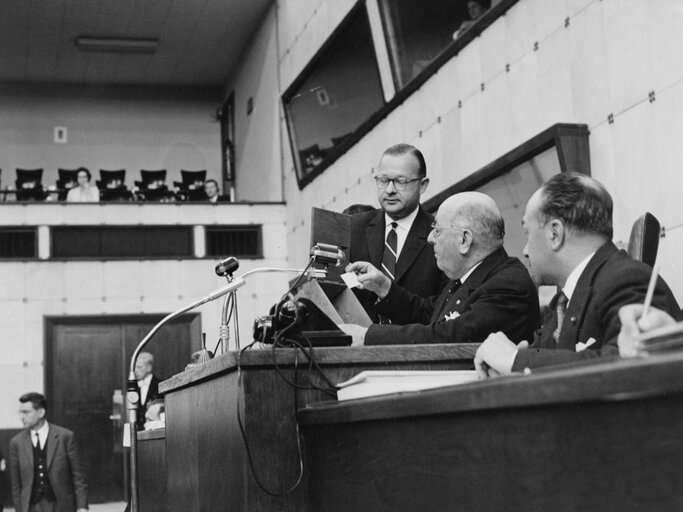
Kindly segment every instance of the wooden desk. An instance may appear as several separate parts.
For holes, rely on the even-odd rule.
[[[244,443],[237,420],[237,406],[241,408],[254,468],[261,482],[270,491],[281,492],[294,485],[299,474],[299,458],[297,450],[296,407],[333,398],[317,390],[300,390],[296,392],[276,371],[275,363],[289,380],[294,380],[295,353],[293,349],[249,350],[241,356],[242,385],[238,387],[237,354],[233,352],[217,358],[199,367],[188,370],[162,383],[160,389],[166,399],[166,450],[168,477],[167,482],[169,510],[181,512],[231,511],[317,511],[321,509],[308,509],[307,484],[306,479],[290,494],[280,497],[270,496],[259,487],[250,470]],[[470,369],[476,344],[452,345],[392,346],[351,348],[318,348],[314,350],[315,359],[333,382],[341,382],[365,369]],[[297,383],[305,383],[306,360],[299,354]],[[317,372],[312,371],[313,381],[322,386],[323,380]]]
[[[646,360],[613,361],[541,372],[527,376],[512,376],[448,388],[341,403],[310,406],[300,412],[309,472],[309,510],[332,511],[538,511],[683,511],[683,353]]]
[[[142,431],[138,432],[138,456],[139,464],[138,468],[139,502],[140,510],[146,512],[164,512],[168,510],[167,503],[166,476],[165,429]]]

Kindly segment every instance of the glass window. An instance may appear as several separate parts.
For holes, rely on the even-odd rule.
[[[423,0],[419,2],[412,0],[380,0],[380,7],[396,89],[400,90],[430,64],[453,40],[460,36],[482,16],[491,6],[491,0]]]
[[[347,17],[330,39],[283,97],[289,127],[289,131],[300,187],[308,182],[343,152],[344,145],[363,123],[384,106],[384,100],[368,17],[362,1]]]

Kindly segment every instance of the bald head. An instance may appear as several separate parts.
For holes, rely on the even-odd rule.
[[[439,208],[439,219],[443,218],[448,225],[455,225],[465,227],[471,231],[476,241],[488,248],[497,248],[503,245],[504,233],[504,220],[494,200],[487,195],[477,192],[463,192],[454,195],[445,200]]]

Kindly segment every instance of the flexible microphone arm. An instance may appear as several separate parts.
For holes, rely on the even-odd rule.
[[[229,284],[213,291],[208,295],[191,304],[180,309],[168,315],[155,325],[138,345],[131,358],[127,388],[127,395],[128,425],[130,433],[130,512],[139,512],[139,505],[137,451],[137,415],[140,404],[140,396],[135,371],[135,366],[139,355],[142,350],[161,327],[180,315],[208,302],[212,301],[246,284],[242,278],[234,278]]]

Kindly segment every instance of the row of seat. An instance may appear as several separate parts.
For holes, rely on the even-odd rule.
[[[100,192],[100,200],[105,201],[126,201],[130,200],[159,201],[179,200],[184,201],[200,201],[208,199],[203,189],[207,171],[203,170],[192,171],[188,170],[181,170],[181,181],[173,181],[174,190],[170,190],[166,183],[167,170],[140,170],[141,179],[134,181],[135,188],[131,190],[125,183],[126,169],[112,170],[100,169],[100,180],[96,180],[96,184]],[[17,201],[28,200],[44,200],[51,193],[42,182],[43,169],[26,169],[16,168],[16,197]],[[69,190],[77,186],[77,175],[80,169],[68,169],[58,168],[59,178],[56,183],[57,200],[65,200]]]

